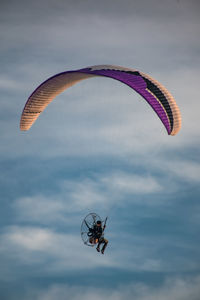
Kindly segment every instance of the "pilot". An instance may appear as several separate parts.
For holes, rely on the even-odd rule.
[[[102,228],[102,223],[99,219],[94,226],[93,231],[94,229],[94,239],[97,239],[98,241],[98,242],[96,250],[99,252],[101,251],[102,254],[104,254],[104,252],[107,246],[108,242],[108,240],[104,238],[104,234],[103,234],[106,227],[105,223],[103,227]],[[101,250],[100,249],[101,244],[103,244],[103,246]]]

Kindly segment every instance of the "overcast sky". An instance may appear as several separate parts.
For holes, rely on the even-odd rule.
[[[55,299],[84,300],[120,300],[124,299],[147,300],[199,300],[200,290],[200,257],[199,253],[200,207],[199,113],[200,109],[198,88],[200,75],[200,2],[196,0],[100,0],[43,0],[27,1],[1,0],[0,5],[0,54],[1,60],[0,83],[1,96],[0,123],[0,202],[0,299],[5,300],[51,300]],[[170,90],[176,100],[182,115],[182,129],[175,137],[168,136],[164,127],[156,115],[140,96],[121,83],[107,78],[95,78],[81,82],[58,96],[47,108],[28,132],[19,132],[20,116],[28,97],[40,83],[57,73],[99,64],[112,64],[137,69],[154,77]],[[109,244],[104,256],[96,252],[95,248],[87,247],[81,242],[80,225],[85,215],[91,211],[108,218],[106,233]]]

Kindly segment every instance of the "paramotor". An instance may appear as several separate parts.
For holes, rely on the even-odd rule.
[[[100,216],[95,213],[89,213],[84,219],[81,225],[81,236],[84,244],[88,246],[92,247],[98,243],[98,239],[96,239],[94,229],[98,222],[104,223],[104,229],[106,224],[107,218],[103,221],[102,221]]]

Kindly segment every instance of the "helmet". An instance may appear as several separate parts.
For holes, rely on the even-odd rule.
[[[97,221],[97,225],[101,225],[102,222],[99,220]]]

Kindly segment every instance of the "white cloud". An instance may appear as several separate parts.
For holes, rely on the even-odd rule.
[[[44,251],[49,248],[50,245],[53,237],[50,231],[42,229],[28,228],[19,228],[15,227],[11,231],[7,236],[7,240],[14,245],[19,246],[23,249],[25,249],[33,251]]]
[[[200,279],[197,275],[196,277],[181,278],[173,276],[173,277],[166,280],[160,285],[155,287],[142,283],[133,283],[125,285],[121,285],[115,288],[102,288],[100,287],[96,288],[90,287],[72,286],[55,284],[51,286],[47,289],[39,290],[36,297],[33,299],[38,300],[51,300],[58,299],[62,300],[66,299],[72,300],[76,300],[80,299],[85,300],[98,300],[102,299],[115,300],[120,300],[125,299],[130,300],[134,299],[135,300],[172,300],[170,299],[177,300],[199,300],[200,290]],[[29,296],[31,296],[31,292]]]
[[[98,180],[97,178],[97,182],[95,179],[93,180],[85,178],[81,181],[75,182],[77,181],[71,182],[66,181],[62,183],[62,187],[65,191],[67,188],[69,192],[70,204],[75,210],[81,210],[87,208],[93,207],[94,205],[97,206],[99,205],[101,207],[104,202],[105,204],[106,200],[106,196],[99,185]]]
[[[46,197],[43,195],[36,195],[38,196],[28,197],[24,197],[16,200],[13,205],[13,209],[17,212],[17,218],[20,219],[25,219],[31,221],[43,223],[49,223],[53,221],[67,222],[67,221],[64,217],[64,215],[67,211],[67,206],[68,204],[66,200],[60,199],[57,195],[57,198],[51,197]]]
[[[200,165],[198,161],[197,160],[198,158],[191,160],[193,159],[190,160],[184,157],[183,158],[177,157],[177,152],[174,157],[170,154],[170,157],[167,161],[166,157],[162,157],[162,155],[159,157],[155,158],[155,157],[150,161],[148,161],[149,167],[153,168],[155,170],[161,170],[164,176],[167,177],[170,182],[171,186],[171,192],[172,192],[176,191],[179,187],[178,186],[178,180],[183,180],[189,183],[193,183],[195,184],[199,182],[200,180]]]
[[[45,273],[51,270],[53,272],[62,272],[66,270],[71,270],[93,268],[100,266],[109,267],[116,265],[109,254],[104,256],[100,255],[97,258],[95,249],[85,246],[81,241],[81,237],[77,234],[73,235],[64,233],[58,233],[47,228],[20,226],[13,226],[7,228],[4,233],[0,237],[1,243],[0,252],[3,257],[14,258],[16,263],[20,264],[21,266],[25,265],[38,266],[42,273]]]
[[[6,270],[7,276],[13,278],[18,270],[17,265],[23,269],[26,265],[32,267],[32,273],[39,273],[44,275],[49,273],[58,274],[68,273],[72,271],[85,270],[92,270],[99,267],[104,268],[114,268],[119,271],[150,272],[185,272],[198,270],[198,266],[195,261],[181,256],[174,252],[173,257],[169,259],[163,258],[161,254],[164,249],[170,249],[173,247],[179,247],[188,250],[188,244],[184,245],[172,238],[170,242],[168,238],[156,237],[148,237],[141,234],[134,230],[129,234],[111,227],[106,232],[106,236],[109,241],[108,247],[104,256],[96,252],[95,248],[87,247],[82,243],[79,230],[73,234],[65,232],[57,231],[42,227],[26,226],[11,226],[4,229],[0,237],[0,246],[1,262],[9,261]],[[5,274],[1,273],[1,278],[4,278]],[[191,251],[194,246],[190,245]],[[8,272],[12,272],[12,276]],[[14,260],[14,265],[11,264]]]
[[[180,178],[190,182],[196,183],[200,182],[200,165],[198,162],[188,161],[179,161],[175,160],[177,161],[168,162],[166,168],[170,171],[171,171]]]
[[[109,173],[95,174],[89,178],[86,177],[78,180],[62,180],[59,184],[60,188],[55,195],[47,196],[40,194],[30,197],[23,197],[15,200],[12,207],[16,214],[16,220],[24,220],[44,224],[54,223],[56,222],[60,224],[74,224],[77,220],[75,216],[69,214],[76,214],[86,210],[90,211],[91,209],[105,210],[109,209],[113,206],[121,203],[125,204],[127,200],[127,196],[131,196],[151,194],[155,194],[161,192],[163,188],[155,178],[149,175],[137,175],[120,171],[119,171]],[[149,205],[155,204],[155,201],[146,201],[145,203]],[[132,202],[138,202],[137,197],[132,197]]]
[[[111,189],[112,191],[116,191],[116,194],[121,193],[122,195],[129,194],[148,194],[160,192],[162,190],[162,186],[156,180],[156,179],[151,176],[142,176],[131,174],[124,173],[120,172],[122,173],[114,173],[107,176],[102,179],[102,182],[106,184],[107,188]]]
[[[0,87],[1,91],[5,91],[5,90],[10,92],[10,90],[17,92],[20,91],[24,91],[24,84],[18,79],[20,78],[16,78],[8,77],[8,75],[3,76],[2,74],[0,77]]]

